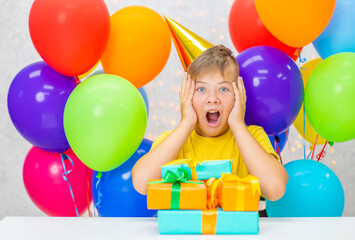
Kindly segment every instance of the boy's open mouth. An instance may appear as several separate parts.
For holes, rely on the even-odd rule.
[[[207,125],[210,127],[216,127],[219,123],[220,115],[219,111],[215,110],[209,110],[206,114]]]

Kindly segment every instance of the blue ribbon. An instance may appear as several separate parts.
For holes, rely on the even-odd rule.
[[[78,218],[79,216],[79,215],[76,204],[74,196],[70,182],[67,176],[68,174],[72,172],[74,168],[74,164],[71,158],[67,155],[63,153],[60,153],[63,167],[64,171],[64,173],[62,175],[63,179],[68,182],[69,189],[71,194],[71,196],[73,200],[74,205],[77,216]],[[69,160],[72,166],[72,168],[71,169],[67,171],[66,168],[64,161],[65,160]]]
[[[101,208],[102,198],[101,187],[100,180],[101,182],[102,172],[98,172],[96,176],[97,179],[98,177],[98,181],[96,183],[95,187],[98,193],[98,197],[97,202],[95,205],[96,205],[96,208]]]
[[[301,55],[300,48],[298,48],[299,58],[300,63],[302,63],[306,62],[306,58],[301,58]],[[305,70],[305,68],[302,68],[300,65],[300,69]]]

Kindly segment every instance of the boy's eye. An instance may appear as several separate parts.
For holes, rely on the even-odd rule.
[[[222,92],[226,92],[230,90],[229,89],[225,87],[224,87],[220,88],[221,93]]]
[[[205,91],[205,88],[203,87],[198,87],[196,91],[201,92]]]

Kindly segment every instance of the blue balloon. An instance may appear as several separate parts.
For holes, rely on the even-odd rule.
[[[355,30],[354,26],[355,18],[355,1],[343,0],[337,0],[334,12],[332,17],[329,23],[325,29],[320,35],[313,43],[314,46],[320,56],[324,59],[334,54],[342,52],[355,52]]]
[[[107,74],[103,71],[105,70],[99,69],[101,70],[98,70],[92,73],[88,76],[88,78],[96,75],[103,74]]]
[[[279,140],[278,145],[280,151],[281,153],[284,148],[286,144],[288,137],[289,129],[286,130],[286,131],[278,135],[276,135]],[[275,152],[277,152],[277,148],[275,146],[275,136],[270,136],[270,135],[268,136],[272,145],[275,150]]]
[[[145,139],[142,142],[135,153],[123,164],[117,168],[111,171],[103,172],[99,183],[97,184],[98,180],[97,175],[98,172],[94,171],[92,179],[92,194],[94,203],[98,211],[100,216],[105,217],[149,217],[156,216],[156,210],[147,210],[147,200],[146,195],[139,194],[134,188],[132,182],[131,171],[136,162],[149,151],[152,145],[152,141]],[[99,197],[99,193],[101,193],[101,197]]]
[[[147,116],[149,116],[149,102],[147,94],[144,88],[145,87],[140,87],[142,88],[138,88],[138,89],[142,96],[144,100],[146,107],[147,112]]]
[[[146,107],[147,112],[147,116],[149,116],[149,102],[147,94],[144,88],[142,87],[140,88],[138,88],[138,89],[144,100]],[[90,75],[88,76],[90,77],[100,74],[105,74],[104,70],[100,70],[96,71]]]
[[[328,167],[322,163],[312,160],[307,160],[303,159],[290,162],[284,165],[289,176],[289,180],[286,187],[286,191],[283,197],[277,201],[270,201],[266,200],[266,210],[269,217],[341,217],[344,209],[344,193],[342,185],[335,173]]]

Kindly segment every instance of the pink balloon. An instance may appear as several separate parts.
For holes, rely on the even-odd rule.
[[[28,153],[24,163],[23,172],[23,178],[25,187],[29,196],[36,206],[45,213],[50,216],[77,216],[74,203],[69,188],[68,182],[63,179],[62,175],[64,172],[60,153],[53,153],[47,152],[33,146],[32,148]],[[92,170],[86,167],[76,156],[70,148],[64,153],[70,157],[74,164],[74,169],[69,160],[64,160],[67,172],[71,169],[74,170],[67,175],[74,195],[75,201],[80,216],[86,211],[92,200],[90,190],[90,181],[92,174]]]

